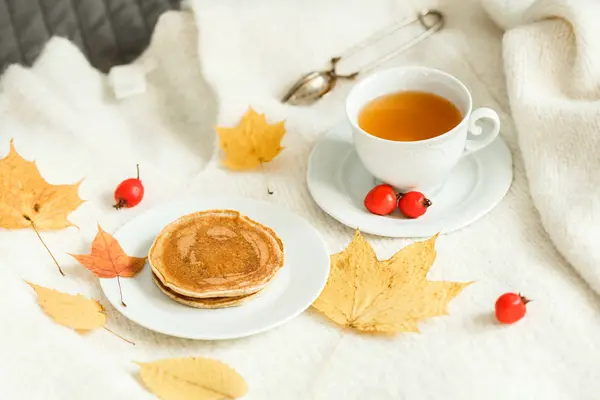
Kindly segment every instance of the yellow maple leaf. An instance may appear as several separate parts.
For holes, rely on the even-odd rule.
[[[25,160],[17,152],[11,139],[9,155],[0,160],[0,227],[8,229],[16,229],[32,227],[32,222],[38,230],[52,230],[61,229],[73,225],[66,217],[83,203],[78,194],[78,189],[81,182],[70,185],[52,185],[46,182],[37,169],[35,162]]]
[[[269,162],[279,154],[283,148],[280,143],[285,133],[284,120],[274,124],[268,124],[264,114],[258,114],[250,107],[237,126],[233,128],[216,127],[216,130],[219,135],[221,148],[225,154],[223,164],[230,169],[239,170],[253,169],[264,163]]]
[[[190,357],[192,358],[171,358],[148,363],[137,363],[141,366],[140,377],[149,390],[162,400],[206,400],[235,399],[245,395],[248,390],[246,382],[234,369],[219,361],[211,359]]]
[[[313,307],[338,324],[366,332],[394,333],[399,332],[418,332],[417,321],[436,316],[447,315],[447,304],[472,282],[463,283],[440,281],[428,281],[426,277],[436,257],[435,246],[437,235],[425,241],[414,243],[402,249],[389,259],[379,262],[373,249],[357,230],[354,238],[345,250],[331,256],[331,272],[325,288],[317,300],[313,303]]]
[[[27,282],[36,292],[38,303],[45,314],[58,324],[71,328],[81,333],[94,329],[104,327],[106,320],[106,314],[101,304],[80,294],[74,295],[60,292],[56,290],[44,287]]]

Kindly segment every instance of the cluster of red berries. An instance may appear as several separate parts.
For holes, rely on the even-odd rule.
[[[410,191],[406,193],[396,193],[392,186],[385,184],[381,184],[374,187],[366,196],[364,202],[365,207],[373,214],[382,215],[387,215],[391,213],[397,208],[405,216],[409,218],[417,218],[423,215],[432,204],[430,200],[426,198],[423,193],[416,191]]]

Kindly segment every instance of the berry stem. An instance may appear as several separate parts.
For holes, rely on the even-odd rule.
[[[135,178],[139,180],[140,176],[139,164],[136,164],[137,174],[137,178]]]
[[[113,209],[114,208],[118,210],[119,210],[125,206],[126,205],[126,201],[123,199],[118,199],[120,200],[116,203],[118,204],[113,205]]]
[[[424,205],[425,207],[429,207],[433,204],[432,203],[428,198],[425,198],[424,201]]]
[[[60,266],[58,262],[49,248],[44,241],[34,223],[31,219],[31,218],[25,215],[23,215],[23,216],[26,220],[30,222],[32,228],[43,245],[52,259],[56,265],[60,274],[64,277],[65,275]]]

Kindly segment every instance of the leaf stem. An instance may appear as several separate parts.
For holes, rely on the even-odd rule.
[[[116,277],[118,285],[120,297],[120,300],[123,307],[127,307],[123,300],[122,290],[120,282],[119,275],[116,276]]]
[[[269,181],[267,175],[265,171],[264,165],[262,161],[262,159],[260,162],[261,170],[265,180],[267,189],[267,193],[270,195],[272,195],[275,193],[270,189],[269,185]]]
[[[127,339],[121,336],[115,332],[105,326],[102,328],[104,329],[117,337],[122,340],[130,344],[135,345],[135,343],[134,342]]]
[[[32,228],[52,259],[56,265],[58,269],[58,270],[62,276],[66,276],[65,275],[60,266],[58,262],[49,248],[44,241],[34,223],[29,217],[24,215],[24,218],[30,222]]]

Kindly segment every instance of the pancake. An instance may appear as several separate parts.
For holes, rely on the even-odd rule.
[[[238,306],[258,296],[259,292],[248,295],[232,297],[223,297],[200,299],[181,295],[164,286],[153,272],[152,277],[153,281],[164,294],[173,300],[184,305],[196,308],[208,309],[223,308]]]
[[[163,228],[151,247],[148,258],[152,270],[163,286],[180,295],[195,298],[236,297],[253,294],[263,289],[283,266],[284,256],[283,243],[273,230],[233,210],[210,210],[190,214],[182,217]]]

